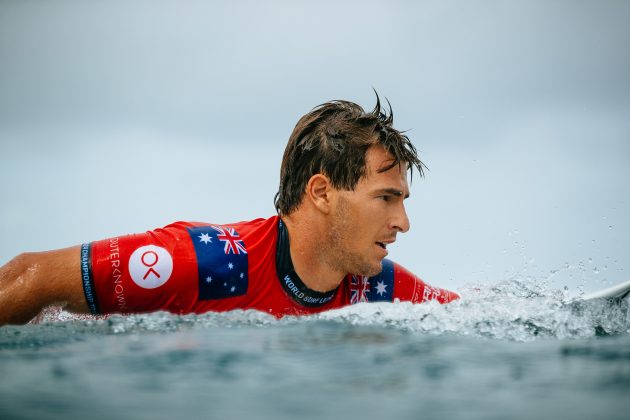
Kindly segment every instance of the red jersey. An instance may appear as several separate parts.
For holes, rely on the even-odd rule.
[[[81,262],[84,291],[88,305],[93,314],[150,312],[164,310],[177,314],[198,313],[239,309],[253,309],[269,313],[279,318],[286,315],[306,315],[362,302],[402,300],[420,303],[431,300],[447,303],[459,297],[456,293],[429,286],[416,276],[392,261],[384,259],[382,272],[374,277],[348,275],[334,291],[318,292],[308,288],[294,271],[290,256],[288,232],[280,218],[275,216],[270,218],[224,225],[200,223],[177,222],[162,229],[98,241],[82,245]]]

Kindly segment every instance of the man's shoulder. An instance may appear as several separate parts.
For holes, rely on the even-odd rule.
[[[218,223],[194,221],[176,221],[162,228],[168,230],[173,229],[180,230],[184,229],[185,230],[202,227],[223,227],[232,228],[238,231],[242,229],[249,231],[258,228],[263,228],[266,226],[276,226],[278,219],[278,215],[267,218],[258,218],[250,220],[224,223]]]

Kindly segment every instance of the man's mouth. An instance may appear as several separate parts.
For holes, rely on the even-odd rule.
[[[382,242],[376,242],[377,245],[384,249],[386,249],[386,244]]]

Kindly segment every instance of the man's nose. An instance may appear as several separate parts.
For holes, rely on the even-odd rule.
[[[392,228],[399,231],[403,233],[407,232],[410,228],[410,223],[406,211],[404,204],[401,204],[398,208],[395,216],[392,220]]]

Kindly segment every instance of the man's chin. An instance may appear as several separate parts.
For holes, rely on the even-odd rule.
[[[373,277],[381,273],[382,271],[382,260],[379,260],[377,264],[373,264],[367,265],[367,264],[359,271],[362,271],[354,274],[356,274],[367,277]]]

